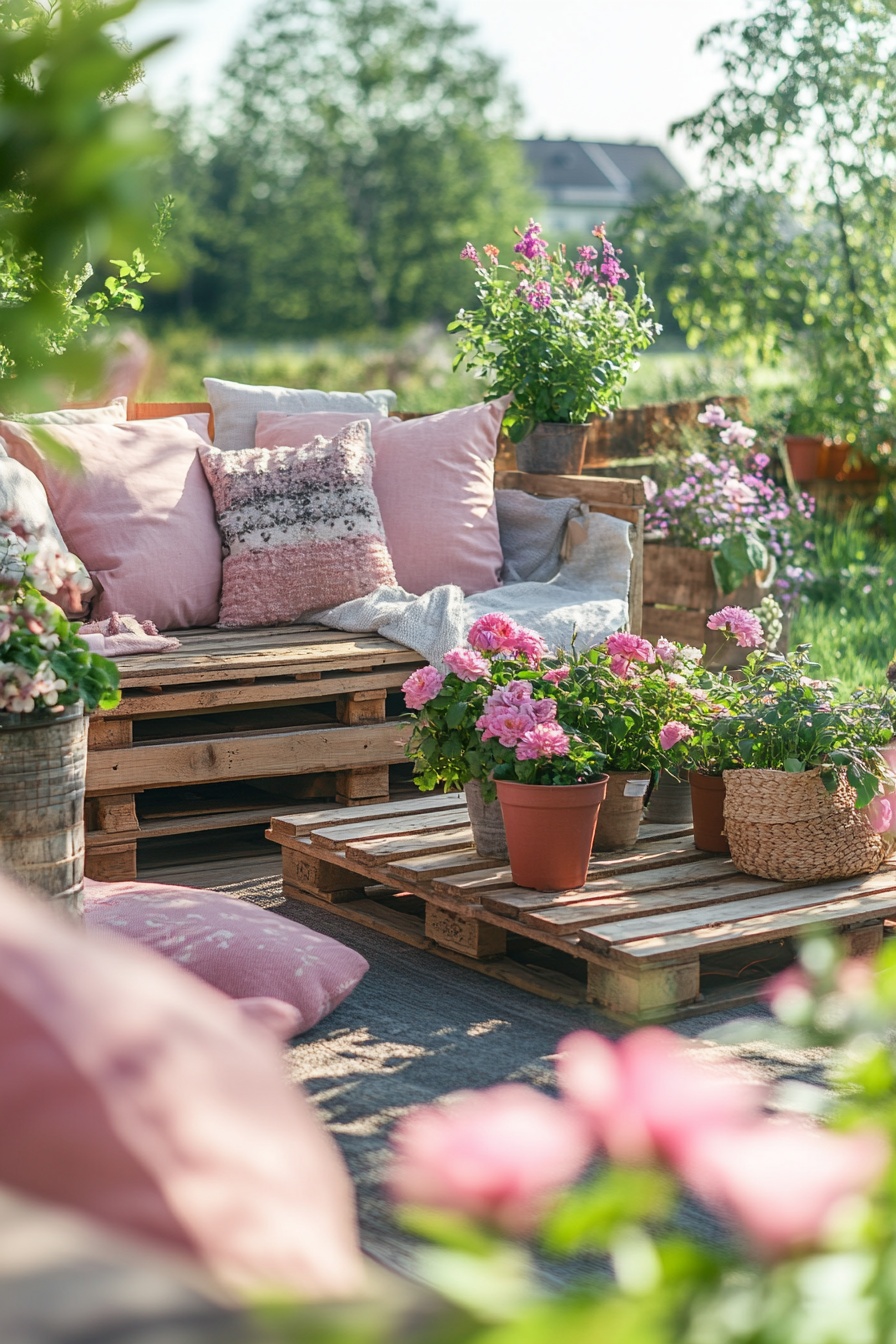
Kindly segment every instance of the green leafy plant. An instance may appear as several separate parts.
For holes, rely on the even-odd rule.
[[[628,375],[638,367],[638,355],[654,341],[660,329],[653,319],[653,306],[639,277],[632,301],[627,300],[622,282],[628,278],[602,226],[593,229],[596,244],[578,248],[579,260],[569,263],[564,245],[551,252],[541,234],[541,226],[532,221],[513,248],[520,258],[509,266],[498,262],[499,249],[487,244],[484,263],[470,242],[460,255],[475,262],[479,308],[460,311],[448,329],[459,334],[455,365],[475,369],[489,378],[488,399],[514,394],[504,422],[511,439],[517,443],[539,423],[584,423],[617,407]]]

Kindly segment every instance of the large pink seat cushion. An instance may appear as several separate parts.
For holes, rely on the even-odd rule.
[[[133,881],[106,883],[86,879],[83,916],[88,930],[119,935],[165,956],[234,999],[271,997],[292,1005],[301,1014],[297,1031],[306,1031],[335,1009],[353,990],[369,968],[365,959],[352,949],[275,912],[212,891]]]
[[[197,452],[208,443],[208,416],[198,414],[132,422],[52,426],[53,436],[78,454],[84,473],[77,477],[52,468],[18,425],[0,424],[9,455],[33,471],[45,487],[54,518],[69,549],[79,557],[102,590],[91,606],[91,616],[101,620],[115,612],[153,621],[161,630],[213,625],[218,617],[221,582],[221,547],[212,496]]]
[[[456,584],[468,595],[498,586],[503,562],[495,501],[494,466],[498,436],[507,402],[506,398],[405,421],[394,418],[373,419],[371,427],[375,459],[373,483],[397,580],[406,591],[421,594],[443,584]],[[273,412],[259,412],[256,423],[256,445],[261,447],[302,446],[319,434],[331,436],[353,419],[347,412],[315,412],[289,415]]]
[[[92,937],[19,891],[0,874],[0,1113],[3,1119],[0,1184],[92,1217],[103,1225],[199,1263],[232,1293],[257,1292],[276,1285],[313,1298],[352,1293],[362,1280],[350,1182],[339,1153],[300,1093],[284,1083],[279,1047],[267,1030],[242,1020],[223,997],[171,964],[123,941]]]

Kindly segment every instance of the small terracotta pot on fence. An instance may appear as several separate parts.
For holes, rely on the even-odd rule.
[[[507,860],[508,856],[507,842],[501,806],[497,800],[487,803],[483,801],[481,781],[471,779],[464,787],[464,791],[476,852],[483,857]]]
[[[706,852],[725,854],[729,853],[729,843],[724,831],[725,778],[721,775],[713,775],[692,771],[688,776],[690,786],[694,832],[694,844],[696,848]]]
[[[516,446],[516,460],[518,469],[523,472],[541,474],[561,474],[582,475],[586,446],[591,427],[587,424],[540,423]]]
[[[815,480],[820,475],[820,461],[825,442],[823,436],[799,435],[785,435],[785,442],[792,475],[795,482],[806,483]]]
[[[635,772],[608,772],[606,796],[601,806],[593,844],[593,851],[610,851],[630,849],[636,845],[644,808],[650,785],[651,775],[649,771]]]
[[[820,881],[876,872],[891,851],[891,841],[872,830],[866,815],[855,807],[855,793],[840,770],[836,790],[828,794],[818,768],[799,773],[765,769],[747,768],[725,772],[725,823],[732,859],[737,869],[755,876],[784,880]]]
[[[607,788],[606,775],[588,783],[563,786],[524,784],[513,781],[497,781],[497,790],[503,813],[513,881],[519,886],[540,890],[553,891],[578,888],[586,881],[593,839],[599,811]]]
[[[0,714],[0,864],[49,901],[74,914],[80,914],[83,900],[84,834],[83,814],[86,768],[87,722],[80,703],[49,719],[31,714]]]

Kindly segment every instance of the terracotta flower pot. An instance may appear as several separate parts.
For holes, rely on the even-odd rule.
[[[708,852],[726,854],[730,852],[727,837],[723,834],[724,824],[725,785],[723,777],[693,771],[688,774],[691,791],[694,831],[694,844],[696,848]]]
[[[540,474],[561,474],[582,475],[586,446],[590,426],[586,424],[540,423],[516,447],[516,463],[519,471]]]
[[[785,441],[792,474],[795,482],[805,483],[813,480],[820,475],[819,465],[825,441],[822,436],[798,435],[785,435]]]
[[[593,851],[610,851],[630,849],[636,845],[651,777],[650,771],[636,772],[609,772],[606,796],[601,806],[593,844]]]
[[[484,857],[506,860],[508,856],[507,842],[500,803],[496,800],[488,803],[483,802],[481,782],[477,780],[470,780],[464,787],[464,791],[475,848],[478,854]]]
[[[521,784],[514,781],[497,781],[497,791],[503,813],[513,881],[519,886],[540,890],[553,891],[580,887],[586,881],[591,850],[599,810],[607,789],[607,776],[603,775],[593,782],[563,786]]]

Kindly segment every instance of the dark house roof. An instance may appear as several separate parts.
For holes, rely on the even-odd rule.
[[[620,144],[608,142],[576,140],[549,140],[541,138],[519,142],[535,175],[536,184],[549,201],[560,203],[596,203],[622,206],[650,198],[662,190],[674,190],[685,186],[685,180],[659,146],[636,143]]]

